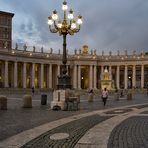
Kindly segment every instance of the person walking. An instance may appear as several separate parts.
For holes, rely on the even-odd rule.
[[[93,90],[92,88],[89,92],[88,97],[88,102],[93,102]]]
[[[34,97],[34,91],[35,93],[34,87],[32,87],[32,94]]]
[[[108,92],[106,88],[104,88],[103,92],[102,90],[102,95],[101,95],[103,103],[104,103],[104,107],[106,104],[106,103],[108,96]]]

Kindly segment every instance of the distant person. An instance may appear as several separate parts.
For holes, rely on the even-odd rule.
[[[34,87],[32,87],[32,94],[34,97],[34,91],[35,93]]]
[[[92,88],[89,92],[88,98],[88,102],[93,102],[93,90]]]
[[[92,88],[89,92],[89,93],[93,93],[93,89]]]
[[[106,104],[106,103],[108,96],[108,92],[106,88],[103,89],[105,90],[103,90],[101,95],[103,103],[104,103],[104,107]]]

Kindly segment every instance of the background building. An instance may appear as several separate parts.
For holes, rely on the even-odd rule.
[[[11,41],[12,18],[14,14],[9,13],[5,12],[0,12],[0,73],[0,88],[20,88],[24,89],[34,87],[40,89],[56,89],[58,80],[56,76],[60,75],[62,62],[62,56],[59,51],[59,53],[53,53],[52,49],[48,52],[44,52],[44,49],[42,47],[40,52],[36,52],[36,48],[32,46],[32,51],[29,51],[25,43],[23,47],[18,47],[17,43],[15,49],[11,49]],[[109,74],[108,79],[113,85],[111,89],[119,88],[117,89],[142,88],[146,88],[148,84],[148,56],[142,51],[138,55],[134,49],[133,52],[130,56],[125,49],[125,54],[121,54],[118,50],[116,55],[112,55],[111,51],[106,55],[103,51],[101,55],[97,55],[95,50],[90,51],[87,45],[83,45],[82,49],[74,50],[74,54],[68,54],[68,59],[67,68],[68,72],[71,77],[71,84],[74,89],[101,89],[101,82],[104,72],[105,68]]]
[[[11,49],[12,41],[12,18],[14,15],[14,14],[6,12],[0,11],[0,49],[5,49],[3,50],[10,49]]]

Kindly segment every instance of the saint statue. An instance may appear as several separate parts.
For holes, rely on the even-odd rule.
[[[84,45],[82,50],[83,54],[88,54],[88,46],[86,45]]]
[[[35,46],[33,46],[33,52],[35,52]]]
[[[25,52],[27,49],[27,47],[26,42],[23,47],[24,49]]]

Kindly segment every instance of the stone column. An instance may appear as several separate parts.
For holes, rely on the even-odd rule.
[[[120,89],[120,66],[118,64],[117,68],[116,77],[116,83],[117,89]]]
[[[52,88],[52,64],[50,64],[48,69],[49,71],[48,72],[49,76],[48,80],[49,79],[48,83],[50,84],[48,84],[49,88]]]
[[[74,65],[73,76],[73,88],[76,89],[77,87],[77,65]]]
[[[18,82],[17,84],[18,77],[17,66],[17,62],[14,62],[14,88],[17,88],[18,84],[17,86]]]
[[[57,72],[58,77],[60,74],[60,65],[58,65]]]
[[[78,89],[81,89],[81,65],[78,65]]]
[[[133,65],[133,69],[132,82],[132,87],[135,88],[136,86],[136,67],[137,66]]]
[[[92,65],[90,65],[89,74],[89,89],[90,89],[94,88],[92,86],[93,78],[92,69]]]
[[[112,81],[112,66],[110,64],[109,69],[110,78]]]
[[[42,89],[44,86],[44,64],[41,64],[40,73],[40,88]]]
[[[104,66],[101,66],[101,73],[100,78],[102,81],[102,78],[104,70]]]
[[[9,87],[8,82],[8,61],[5,61],[5,73],[4,78],[5,80],[4,85],[6,88]]]
[[[96,82],[97,76],[96,67],[98,66],[94,65],[94,87],[92,88],[96,89]]]
[[[34,86],[35,84],[35,65],[36,64],[32,63],[32,67],[31,76],[31,87],[36,87]]]
[[[128,78],[128,69],[127,65],[125,65],[124,78],[124,89],[127,89],[127,85],[128,81],[127,76]]]
[[[141,65],[141,88],[144,88],[144,65]]]
[[[26,88],[26,63],[23,63],[23,88]]]

